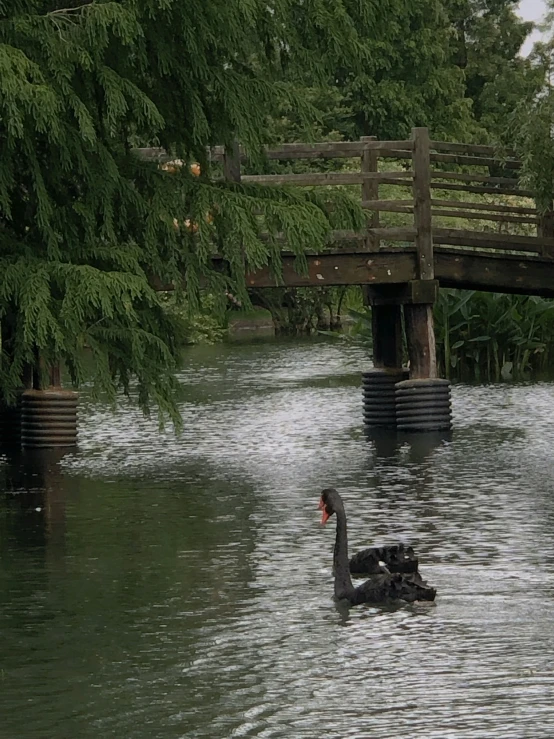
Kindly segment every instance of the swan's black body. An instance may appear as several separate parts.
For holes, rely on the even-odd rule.
[[[402,544],[365,549],[352,556],[349,563],[351,575],[366,575],[377,574],[383,571],[379,563],[383,561],[388,570],[395,573],[418,573],[418,560],[412,547],[407,547]]]
[[[359,586],[355,588],[352,583],[348,553],[347,528],[346,515],[341,497],[335,489],[330,488],[322,491],[320,505],[323,510],[323,523],[334,513],[337,518],[336,536],[334,554],[334,593],[337,600],[346,600],[351,606],[367,602],[374,603],[390,600],[402,600],[411,602],[417,600],[435,600],[436,590],[430,587],[422,579],[417,571],[411,573],[387,572],[377,563],[378,570]],[[360,553],[365,557],[367,552],[372,552],[371,556],[367,554],[368,560],[372,560],[373,554],[384,551],[377,548]]]

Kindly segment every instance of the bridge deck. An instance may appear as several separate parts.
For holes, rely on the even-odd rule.
[[[284,253],[283,258],[283,280],[278,284],[267,268],[247,274],[247,286],[259,288],[275,287],[279,284],[297,287],[331,285],[379,285],[404,283],[418,279],[417,264],[417,250],[413,247],[393,247],[375,252],[344,250],[336,250],[316,255],[307,255],[308,274],[300,274],[294,270],[295,256]],[[486,252],[477,252],[445,247],[434,247],[434,274],[441,287],[445,287],[537,295],[554,299],[554,259],[535,255],[517,255]]]

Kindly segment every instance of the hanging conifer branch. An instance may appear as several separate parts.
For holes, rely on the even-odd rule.
[[[276,0],[270,13],[264,2],[190,0],[186,3],[133,0],[126,2],[55,3],[45,15],[42,0],[22,0],[2,6],[0,25],[0,318],[3,336],[0,357],[0,390],[5,399],[13,398],[27,364],[34,362],[38,351],[46,364],[64,360],[76,385],[85,380],[84,348],[92,352],[94,390],[114,399],[119,389],[133,394],[145,411],[157,406],[160,416],[178,422],[174,373],[179,361],[182,323],[167,312],[152,283],[173,284],[194,305],[198,303],[201,284],[211,287],[220,301],[228,291],[247,299],[244,270],[270,264],[278,275],[281,249],[273,234],[284,233],[302,266],[305,249],[322,247],[332,226],[323,203],[314,195],[213,181],[206,151],[215,144],[227,144],[238,136],[254,157],[265,142],[266,121],[283,97],[299,107],[305,103],[291,84],[281,82],[284,53],[288,67],[309,64],[320,79],[340,61],[356,68],[356,32],[345,1],[309,0],[302,9],[286,0]],[[161,145],[185,162],[199,161],[203,175],[195,178],[185,166],[173,177],[154,162],[140,162],[130,151],[136,146]],[[297,25],[313,10],[319,12],[317,34],[300,34]],[[213,256],[218,251],[228,264],[225,273],[213,269]],[[349,224],[357,219],[353,207],[342,207],[342,215]]]
[[[62,15],[71,15],[81,13],[81,11],[90,7],[95,4],[94,0],[91,0],[91,2],[85,3],[79,6],[74,7],[64,8],[54,10],[47,13],[47,17],[50,17]]]

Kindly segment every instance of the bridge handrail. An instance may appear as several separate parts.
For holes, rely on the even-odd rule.
[[[315,187],[361,186],[361,206],[369,212],[365,230],[359,233],[334,232],[333,238],[340,242],[345,240],[362,242],[361,247],[367,251],[379,251],[382,242],[413,241],[417,245],[419,270],[423,279],[433,279],[433,243],[472,249],[533,252],[554,256],[554,218],[540,213],[536,208],[521,202],[510,203],[506,197],[532,199],[533,193],[520,185],[518,175],[521,165],[514,152],[487,145],[430,140],[427,128],[414,129],[410,140],[380,141],[373,137],[363,137],[358,141],[289,143],[265,149],[265,157],[269,160],[360,159],[359,171],[316,172],[269,174],[241,174],[241,163],[247,161],[247,153],[236,144],[232,152],[214,146],[208,153],[210,161],[224,164],[224,176],[245,183],[273,186],[285,185]],[[440,220],[452,218],[489,223],[501,231],[504,226],[536,226],[538,235],[507,234],[480,229],[443,228]],[[413,217],[413,223],[402,226],[384,227],[380,221],[380,213],[396,213]],[[385,199],[379,196],[380,185],[411,189],[413,198]],[[463,193],[497,197],[501,202],[477,202],[449,199],[448,193]],[[141,157],[161,162],[171,161],[171,156],[161,148],[137,149]],[[400,170],[379,167],[381,160],[406,162]]]

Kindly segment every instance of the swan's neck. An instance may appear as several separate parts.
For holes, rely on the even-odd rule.
[[[337,522],[334,554],[334,591],[336,599],[351,598],[355,590],[352,583],[349,567],[348,552],[347,529],[346,515],[344,510],[337,510],[336,515]]]

